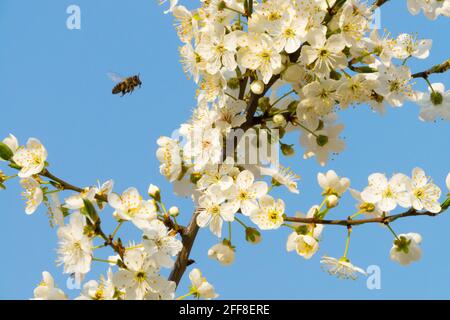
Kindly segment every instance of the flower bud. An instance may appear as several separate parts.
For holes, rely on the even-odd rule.
[[[172,206],[168,211],[169,215],[175,217],[177,217],[179,214],[179,208],[175,206]]]
[[[274,124],[278,126],[283,127],[286,125],[286,121],[285,117],[281,114],[278,114],[274,116],[273,119]]]
[[[329,195],[328,197],[327,195],[326,202],[327,208],[333,208],[337,206],[339,201],[339,198],[335,195]]]
[[[0,158],[6,161],[9,161],[13,156],[14,155],[12,150],[9,147],[9,146],[2,142],[0,142]]]
[[[264,91],[265,86],[263,82],[260,80],[255,80],[257,81],[253,81],[250,87],[251,91],[255,94],[259,95],[263,93]]]
[[[267,97],[262,97],[258,99],[258,105],[261,110],[261,111],[265,112],[271,109],[270,99]]]
[[[149,196],[153,198],[156,202],[160,202],[161,201],[160,190],[158,187],[152,184],[150,184],[148,191]]]
[[[209,258],[217,260],[220,264],[225,265],[229,265],[233,263],[235,258],[235,253],[233,248],[230,244],[226,243],[220,243],[215,245],[208,250],[208,256]]]
[[[293,145],[283,144],[282,142],[281,146],[281,150],[283,154],[284,155],[288,157],[294,155],[295,153],[295,149],[294,151]]]
[[[261,235],[259,231],[254,228],[248,227],[247,227],[245,231],[246,235],[245,236],[247,241],[253,244],[258,244],[261,240]]]

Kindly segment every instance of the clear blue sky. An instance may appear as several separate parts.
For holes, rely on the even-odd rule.
[[[0,0],[0,138],[12,132],[23,142],[30,136],[39,138],[47,147],[52,172],[78,185],[89,185],[110,178],[115,179],[117,192],[134,185],[145,193],[150,182],[160,186],[167,205],[178,205],[186,220],[193,210],[190,201],[171,196],[171,186],[160,176],[155,156],[156,140],[160,135],[169,134],[188,117],[195,104],[195,86],[182,74],[177,48],[179,44],[170,15],[164,15],[156,0],[121,1],[117,0],[28,0]],[[340,257],[344,248],[345,228],[326,227],[320,253],[309,262],[284,250],[288,231],[266,232],[260,246],[249,246],[235,229],[234,238],[238,250],[236,262],[230,267],[222,267],[207,258],[207,249],[216,242],[207,230],[202,230],[191,256],[223,298],[351,298],[370,299],[393,298],[450,298],[450,256],[448,233],[450,218],[445,214],[437,218],[420,218],[400,221],[393,226],[397,232],[420,232],[423,236],[423,260],[405,269],[389,260],[391,234],[376,224],[354,229],[349,258],[358,266],[379,265],[382,271],[382,289],[369,291],[364,280],[342,281],[329,276],[320,269],[319,261],[322,254]],[[409,103],[400,109],[390,109],[384,117],[371,113],[365,106],[339,114],[346,125],[345,135],[348,149],[323,169],[313,160],[303,161],[299,153],[284,164],[294,167],[302,176],[300,196],[285,195],[289,211],[306,210],[318,201],[320,192],[315,180],[318,170],[332,169],[351,179],[353,188],[363,188],[369,174],[376,171],[391,173],[397,171],[409,173],[414,166],[422,166],[443,188],[450,161],[448,147],[449,123],[424,123],[418,120],[418,106]],[[73,296],[77,293],[66,289],[66,277],[54,263],[56,244],[55,230],[50,229],[44,208],[30,216],[24,214],[18,183],[8,183],[8,190],[0,192],[0,298],[27,299],[41,279],[41,271],[47,270],[54,274],[60,287]],[[419,32],[421,37],[433,38],[434,42],[431,57],[426,61],[414,61],[413,71],[418,71],[448,58],[448,40],[449,20],[428,21],[423,16],[413,17],[406,10],[406,0],[387,3],[382,13],[382,26],[396,35],[401,32]],[[122,98],[110,94],[113,83],[105,76],[110,70],[126,75],[141,73],[143,87],[132,95]],[[71,4],[80,5],[82,12],[82,29],[71,31],[66,28],[66,8]],[[339,211],[344,217],[353,212],[353,203],[347,195]],[[450,76],[433,76],[431,80],[450,84]],[[97,265],[88,278],[93,279],[105,267]],[[178,294],[186,293],[187,281],[185,277]],[[125,227],[124,232],[138,239],[138,234]],[[421,88],[426,89],[421,80],[417,80]],[[295,134],[291,140],[295,143],[298,138]]]

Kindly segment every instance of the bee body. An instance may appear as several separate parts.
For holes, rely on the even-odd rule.
[[[121,79],[121,80],[112,90],[112,94],[117,94],[121,93],[122,97],[123,96],[128,93],[132,93],[136,88],[137,87],[141,87],[142,83],[138,74],[127,78]]]

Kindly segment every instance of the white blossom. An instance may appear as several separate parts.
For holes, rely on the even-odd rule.
[[[395,240],[393,246],[390,251],[390,258],[395,261],[402,265],[408,265],[412,262],[420,260],[422,253],[420,246],[422,239],[421,235],[416,233],[410,233],[406,234],[399,234]]]

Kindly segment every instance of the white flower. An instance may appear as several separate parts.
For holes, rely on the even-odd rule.
[[[327,39],[322,30],[313,30],[308,35],[308,42],[310,45],[303,46],[301,52],[301,61],[306,65],[314,64],[313,70],[317,75],[324,77],[329,75],[330,71],[336,68],[342,69],[347,68],[348,62],[344,53],[342,52],[346,45],[344,38],[340,35],[333,35]]]
[[[229,189],[233,184],[233,178],[229,175],[231,171],[234,167],[234,164],[230,161],[226,159],[225,163],[218,165],[210,165],[206,166],[202,176],[197,183],[197,187],[202,191],[207,189],[213,186],[219,186],[222,191]]]
[[[347,46],[350,47],[357,44],[361,39],[368,28],[368,19],[364,15],[362,6],[357,0],[356,2],[360,7],[355,6],[355,1],[352,1],[346,5],[345,5],[339,18],[338,25]]]
[[[206,70],[209,73],[213,75],[220,71],[223,66],[226,70],[233,71],[236,69],[237,65],[235,58],[236,49],[237,45],[237,41],[234,33],[220,34],[208,33],[203,36],[197,48],[197,52],[207,61]]]
[[[272,39],[268,34],[258,34],[258,36],[248,36],[250,37],[248,46],[238,50],[238,62],[242,67],[254,70],[259,70],[263,76],[262,80],[266,85],[276,70],[281,67],[281,56],[274,47]]]
[[[417,102],[421,109],[420,112],[420,116],[419,116],[422,121],[433,121],[437,118],[441,118],[445,120],[450,120],[450,90],[445,90],[444,84],[440,83],[431,83],[432,90],[429,86],[428,88],[429,94],[422,94]]]
[[[337,89],[336,93],[339,98],[340,104],[342,108],[346,108],[351,104],[362,103],[370,101],[373,89],[375,89],[378,84],[377,80],[369,79],[367,75],[362,74],[358,74],[350,78],[343,80],[341,85]]]
[[[173,300],[175,296],[176,284],[174,281],[169,281],[162,277],[156,277],[153,281],[153,286],[158,288],[158,291],[154,291],[150,290],[147,293],[144,298],[147,300]]]
[[[81,192],[64,199],[64,203],[63,207],[64,207],[71,210],[78,210],[84,207],[84,199],[88,200],[92,202],[95,200],[95,196],[98,188],[92,187],[88,188],[86,188]]]
[[[332,257],[324,256],[320,262],[328,273],[342,279],[349,279],[356,280],[358,273],[366,275],[366,272],[362,269],[351,264],[349,260],[346,258],[337,259]]]
[[[309,235],[299,234],[296,232],[292,232],[289,236],[287,241],[286,248],[288,252],[295,250],[298,254],[306,259],[310,259],[317,251],[319,247],[318,241],[313,237]]]
[[[366,43],[368,52],[373,52],[379,57],[381,61],[384,65],[389,66],[391,63],[392,58],[392,54],[393,40],[388,37],[390,36],[384,36],[380,38],[379,34],[377,29],[374,29],[370,34],[369,38],[363,39]]]
[[[450,3],[446,0],[408,0],[407,5],[409,10],[411,14],[416,15],[423,9],[424,14],[427,18],[431,20],[435,20],[439,15],[443,15],[449,18],[450,14]]]
[[[330,152],[331,153],[338,153],[344,150],[346,144],[341,140],[339,139],[339,135],[342,131],[344,129],[344,125],[341,124],[333,126],[327,127],[321,130],[316,131],[314,134],[310,132],[302,132],[300,139],[301,145],[306,149],[303,156],[306,159],[316,156],[316,158],[320,165],[323,166],[328,162]]]
[[[114,181],[110,179],[110,180],[105,181],[102,185],[99,181],[98,183],[98,187],[96,187],[96,194],[100,196],[106,196],[106,197],[112,192],[114,185]]]
[[[287,187],[289,191],[293,193],[298,194],[299,192],[296,181],[300,179],[300,177],[288,168],[285,168],[281,166],[275,167],[277,168],[271,167],[265,168],[260,166],[260,174],[265,175],[271,176],[274,181]]]
[[[196,297],[198,298],[211,299],[217,298],[218,296],[215,291],[213,286],[209,283],[207,281],[202,275],[201,271],[199,269],[195,268],[189,274],[189,278],[192,284],[192,286],[191,290],[195,296]]]
[[[175,256],[180,252],[183,247],[181,241],[175,238],[175,235],[171,234],[163,222],[156,220],[151,221],[147,227],[143,228],[143,238],[142,242],[147,253],[155,260],[157,264],[163,267],[169,268],[173,267],[174,262],[171,257]]]
[[[379,95],[383,96],[386,101],[393,107],[399,107],[403,105],[404,99],[414,100],[417,99],[417,94],[413,91],[410,83],[411,79],[411,74],[410,69],[406,66],[395,67],[393,64],[388,67],[381,65],[379,67],[379,75],[378,80],[380,85],[374,89]]]
[[[90,238],[84,234],[84,229],[86,225],[86,218],[79,212],[74,212],[70,217],[70,221],[68,225],[60,227],[57,233],[59,241],[58,256],[58,260],[59,264],[64,264],[64,273],[68,273],[85,274],[89,272],[92,259],[92,251],[93,247],[91,238]]]
[[[148,224],[151,221],[156,218],[156,206],[153,200],[144,201],[136,188],[131,187],[124,191],[121,196],[115,193],[111,193],[108,197],[108,203],[116,210],[113,214],[117,219],[122,220],[132,221],[138,228],[142,228]]]
[[[127,299],[134,300],[142,300],[149,291],[158,292],[159,288],[155,284],[159,277],[153,261],[145,251],[133,249],[125,252],[124,261],[127,269],[122,269],[113,275],[113,281],[114,285],[121,289],[125,289]]]
[[[24,178],[19,181],[21,185],[25,190],[22,194],[26,200],[27,198],[26,204],[26,208],[25,210],[26,214],[30,214],[34,213],[43,200],[44,194],[39,183],[35,179],[31,178]]]
[[[237,208],[235,204],[229,202],[225,202],[226,198],[224,194],[218,186],[210,187],[207,192],[200,197],[198,201],[198,214],[196,220],[198,227],[205,227],[209,225],[210,231],[218,237],[221,237],[221,233],[223,221],[229,222],[234,221],[234,215],[237,210]]]
[[[222,159],[222,134],[220,128],[216,128],[193,126],[187,136],[186,143],[183,148],[184,159],[190,162],[189,163],[194,165],[194,170],[199,171],[205,168],[206,165],[211,164],[218,164]]]
[[[115,287],[112,281],[113,274],[111,268],[109,268],[108,273],[108,278],[104,279],[102,275],[99,283],[94,280],[87,281],[84,285],[80,296],[75,299],[78,300],[114,300],[115,291]]]
[[[335,195],[341,197],[343,193],[347,190],[350,185],[350,180],[344,177],[342,178],[339,177],[334,170],[329,170],[326,174],[318,173],[317,178],[318,184],[323,190],[323,195]]]
[[[238,127],[243,124],[246,120],[245,114],[240,114],[246,109],[246,103],[242,100],[237,100],[235,101],[228,97],[226,97],[224,101],[223,106],[217,108],[218,117],[214,125],[223,131],[223,132],[227,133],[234,128]]]
[[[412,177],[411,181],[407,186],[409,193],[411,197],[411,203],[413,208],[417,210],[421,210],[425,209],[433,213],[438,213],[441,211],[441,207],[439,201],[441,195],[441,191],[438,186],[432,183],[423,170],[419,168],[414,168],[412,173]]]
[[[395,41],[395,45],[393,49],[394,56],[399,59],[406,59],[410,57],[414,57],[420,59],[425,59],[429,56],[429,52],[431,48],[432,44],[432,40],[428,39],[420,40],[420,41],[411,35],[404,33],[399,35]]]
[[[285,208],[284,200],[280,199],[275,201],[272,197],[268,195],[263,195],[259,200],[259,208],[253,210],[252,214],[250,215],[250,219],[262,230],[276,229],[280,227],[284,221],[283,216]]]
[[[363,213],[368,216],[380,217],[383,215],[383,211],[379,209],[377,205],[375,203],[367,202],[362,199],[361,194],[359,191],[350,188],[349,190],[352,197],[358,201],[358,203],[356,206],[359,212]]]
[[[304,96],[300,103],[303,107],[314,106],[314,111],[319,115],[326,115],[330,113],[335,105],[338,98],[336,94],[336,90],[338,87],[340,82],[332,79],[326,79],[324,80],[311,82],[304,86],[301,91]],[[309,129],[315,129],[314,127]]]
[[[43,170],[45,166],[45,162],[47,158],[47,152],[43,145],[42,145],[40,141],[34,138],[30,138],[27,143],[26,147],[19,148],[12,158],[15,163],[21,167],[18,176],[22,178],[26,178],[39,173]]]
[[[34,300],[67,300],[67,297],[63,291],[55,286],[54,280],[52,276],[49,272],[45,271],[42,274],[43,278],[42,282],[34,289]]]
[[[402,265],[408,265],[412,262],[420,260],[422,252],[420,245],[422,241],[421,235],[416,233],[410,233],[406,234],[400,234],[394,241],[393,246],[390,251],[390,258],[395,261]]]
[[[182,163],[180,153],[180,148],[178,142],[170,138],[166,137],[160,137],[156,143],[161,147],[157,149],[156,155],[157,159],[161,162],[160,169],[161,174],[163,175],[171,182],[175,181],[179,176],[181,172],[181,167]]]
[[[361,198],[366,202],[376,204],[381,211],[388,212],[394,210],[397,206],[397,204],[403,207],[408,208],[411,204],[409,195],[407,191],[407,185],[409,182],[409,178],[402,174],[395,174],[389,181],[384,174],[379,173],[375,173],[370,175],[368,179],[369,185],[361,192]]]
[[[217,260],[221,265],[229,265],[233,263],[235,258],[235,253],[233,248],[232,248],[228,245],[222,243],[218,243],[210,248],[208,251],[208,256],[209,258]]]
[[[270,33],[274,40],[274,46],[277,51],[280,52],[284,50],[288,53],[292,53],[296,51],[300,47],[301,43],[305,40],[306,33],[306,28],[308,21],[307,19],[304,19],[292,13],[288,13],[285,17],[280,23],[275,25],[270,32]]]
[[[262,181],[254,182],[254,177],[253,173],[248,170],[244,170],[239,173],[233,186],[228,192],[230,195],[230,201],[234,203],[241,211],[244,215],[249,216],[254,209],[257,208],[257,200],[263,196],[267,193],[268,189],[266,182]]]

